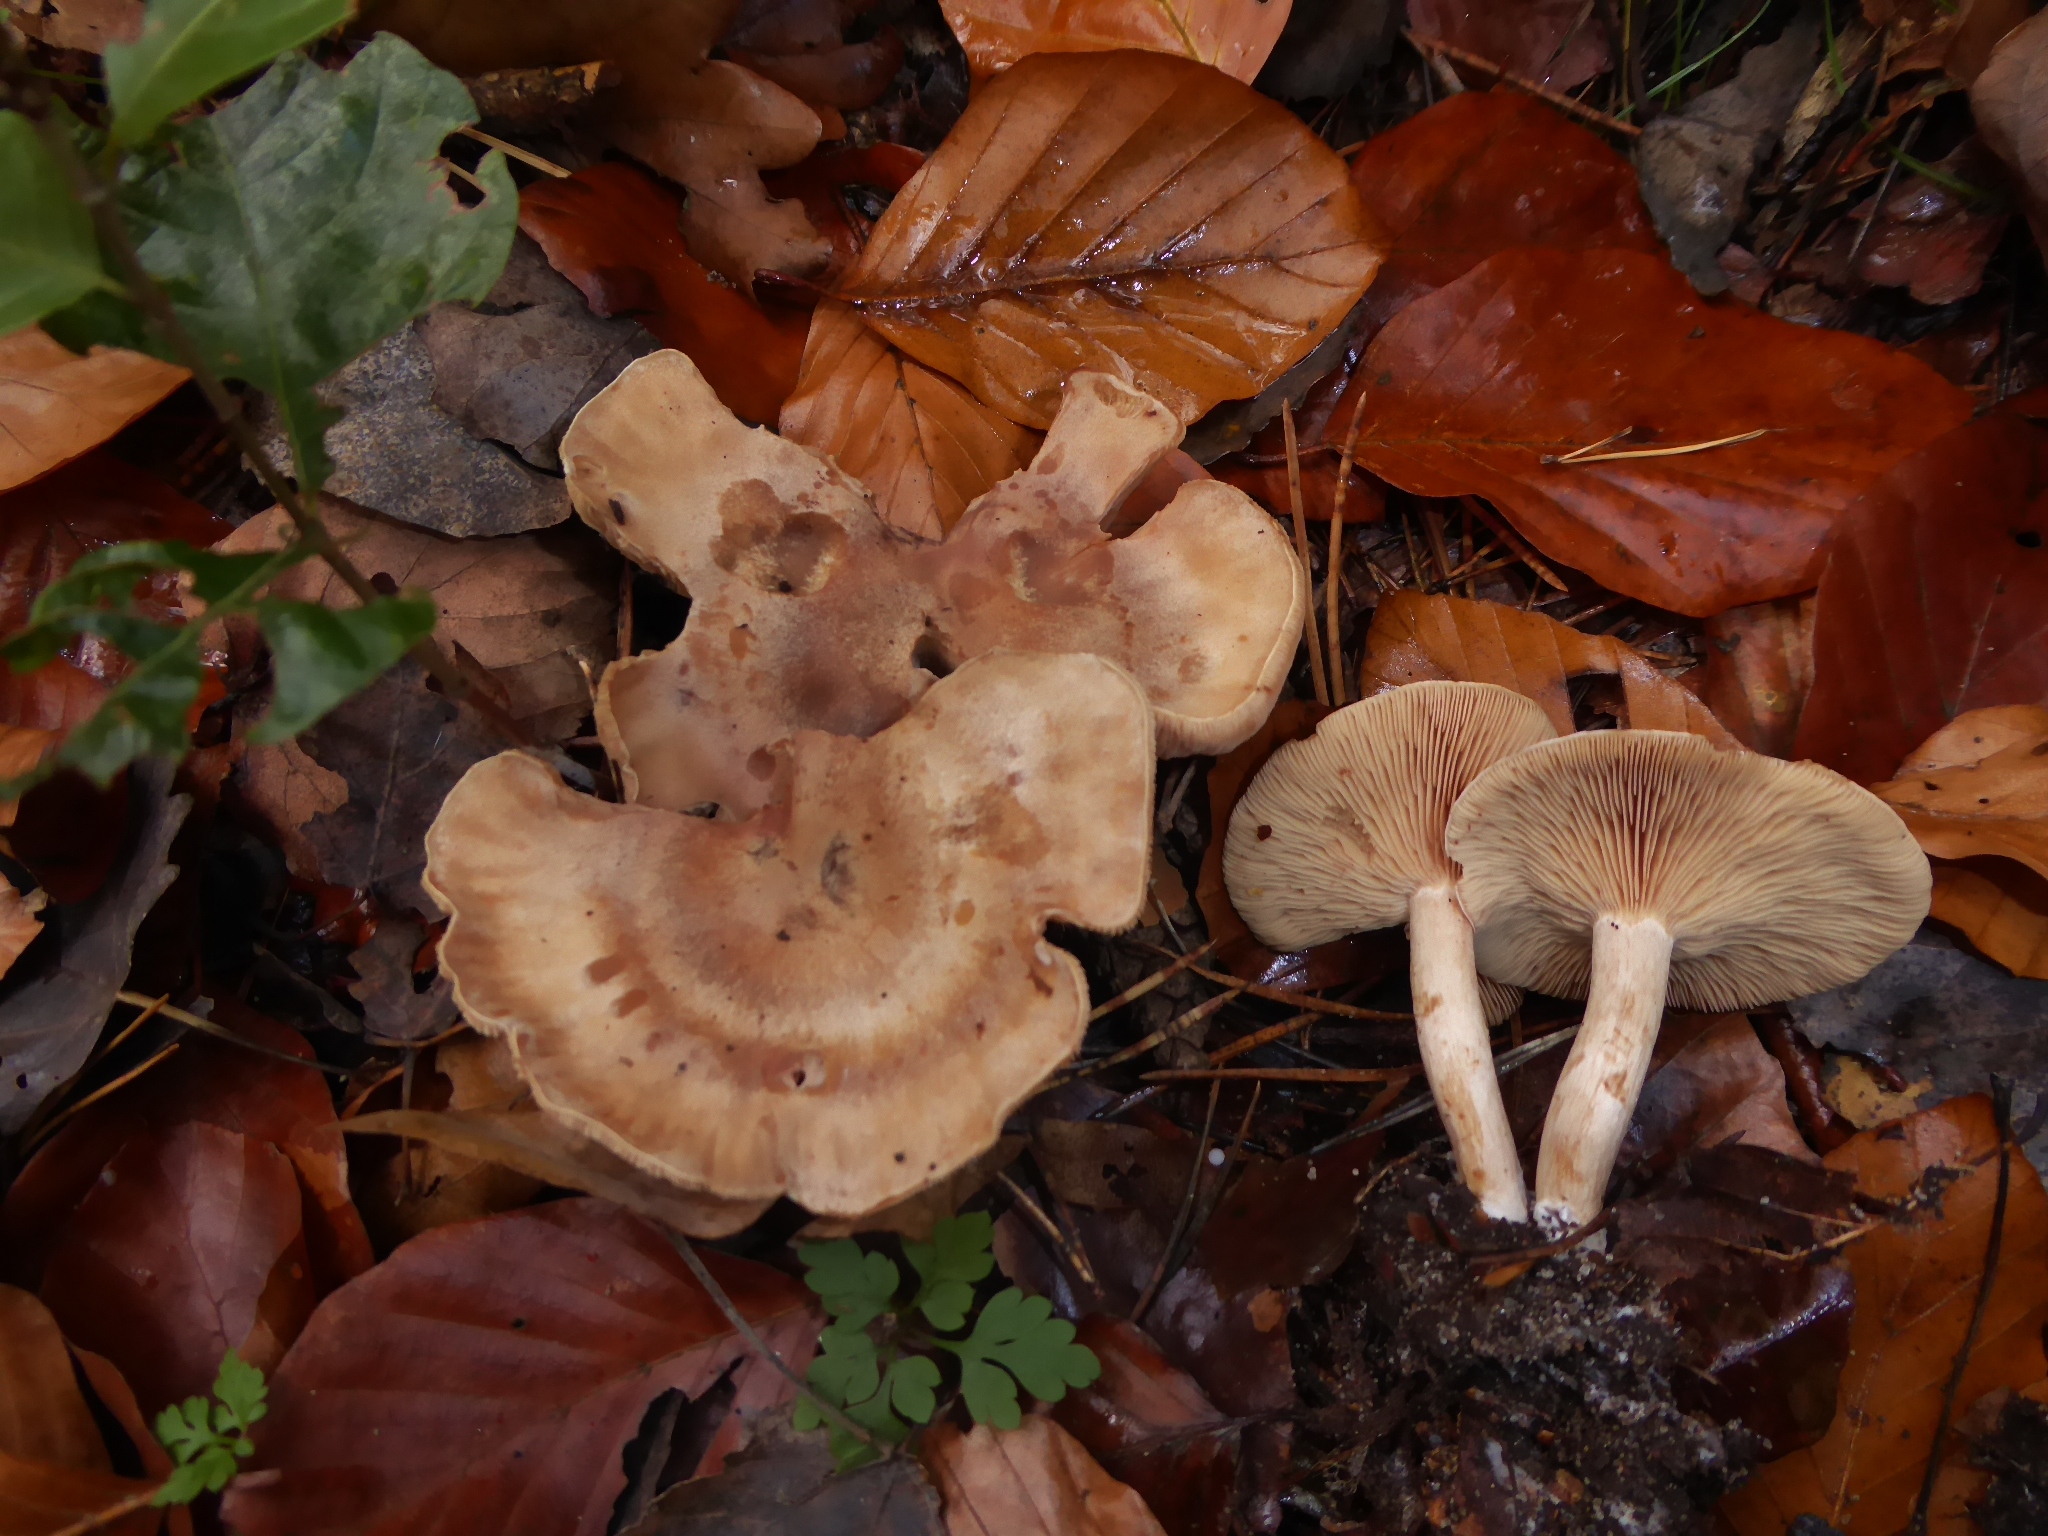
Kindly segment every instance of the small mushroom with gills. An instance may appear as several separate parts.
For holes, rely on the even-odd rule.
[[[1233,812],[1225,844],[1224,871],[1232,902],[1260,941],[1279,949],[1299,949],[1407,921],[1410,939],[1413,1004],[1423,1064],[1464,1180],[1490,1217],[1519,1221],[1527,1218],[1527,1193],[1492,1062],[1488,1012],[1473,961],[1472,932],[1455,894],[1456,870],[1444,851],[1444,826],[1459,795],[1491,763],[1555,735],[1542,707],[1514,691],[1488,684],[1432,681],[1407,685],[1341,709],[1320,722],[1313,737],[1282,746],[1259,772]]]
[[[1655,731],[1596,731],[1560,738],[1502,761],[1476,780],[1452,811],[1445,843],[1462,870],[1459,895],[1474,927],[1477,963],[1489,975],[1550,996],[1586,998],[1584,1019],[1547,1112],[1536,1176],[1537,1216],[1556,1229],[1578,1227],[1596,1216],[1645,1076],[1666,1003],[1703,1011],[1736,1011],[1828,989],[1859,979],[1910,939],[1929,910],[1930,866],[1896,813],[1869,792],[1819,765],[1719,749],[1696,735]]]

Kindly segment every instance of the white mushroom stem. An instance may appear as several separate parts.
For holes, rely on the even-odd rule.
[[[1450,886],[1419,887],[1410,898],[1411,992],[1423,1065],[1463,1179],[1489,1217],[1515,1221],[1527,1220],[1528,1204],[1512,1132],[1501,1096],[1476,972],[1471,927]]]
[[[1536,1179],[1538,1219],[1569,1229],[1591,1220],[1600,1211],[1607,1183],[1645,1078],[1664,1009],[1673,941],[1669,930],[1655,918],[1625,918],[1602,914],[1593,924],[1589,991],[1583,1021],[1551,1100],[1540,1147]]]

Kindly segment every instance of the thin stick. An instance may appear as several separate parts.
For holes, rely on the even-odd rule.
[[[1861,221],[1844,262],[1844,271],[1853,276],[1858,258],[1889,194],[1901,163],[1895,154],[1889,161],[1872,198],[1869,212]],[[1917,116],[1907,125],[1898,149],[1909,154],[1925,120],[1925,116]]]
[[[1257,1031],[1252,1034],[1230,1042],[1210,1053],[1210,1064],[1215,1066],[1296,1032],[1319,1020],[1322,1016],[1313,1012],[1304,1012],[1292,1018]]]
[[[1207,1163],[1208,1146],[1214,1118],[1219,1102],[1222,1082],[1212,1083],[1205,1117],[1186,1191],[1174,1224],[1148,1282],[1130,1313],[1130,1321],[1139,1325],[1163,1284],[1175,1250],[1191,1218],[1203,1170]]]
[[[1176,958],[1168,965],[1094,1008],[1087,1021],[1091,1024],[1149,993],[1214,950],[1220,940],[1212,939],[1184,955]]]
[[[1340,622],[1343,519],[1344,502],[1368,392],[1362,380],[1356,380],[1358,399],[1353,409],[1341,457],[1330,519],[1328,553],[1326,568],[1327,643],[1330,662],[1329,680],[1332,705],[1340,707],[1345,703],[1345,674]]]
[[[82,1098],[66,1106],[37,1130],[27,1150],[34,1150],[47,1143],[66,1123],[91,1105],[104,1099],[124,1086],[140,1077],[179,1049],[179,1042],[174,1041],[161,1049],[137,1066],[118,1076]]]
[[[1611,598],[1606,601],[1588,608],[1561,620],[1563,624],[1574,627],[1605,614],[1629,601],[1626,595]]]
[[[892,1455],[895,1448],[884,1446],[837,1407],[826,1401],[773,1350],[738,1309],[697,1254],[691,1241],[680,1233],[669,1231],[664,1234],[717,1307],[751,1349],[794,1386],[800,1395],[811,1402],[823,1417],[879,1454]]]
[[[1766,427],[1717,439],[1668,447],[1599,452],[1591,451],[1600,446],[1596,444],[1561,456],[1545,456],[1542,462],[1555,465],[1563,465],[1682,456],[1752,441],[1779,429]]]
[[[83,1536],[87,1533],[98,1530],[150,1505],[164,1486],[160,1480],[146,1488],[55,1532],[53,1536]]]
[[[1198,1004],[1134,1044],[1110,1056],[1080,1065],[1053,1080],[1052,1087],[1116,1066],[1140,1056],[1205,1020],[1241,994],[1245,984],[1238,984],[1231,990]]]
[[[328,1065],[315,1059],[304,1058],[276,1050],[245,1038],[215,1022],[138,993],[120,991],[115,994],[118,1001],[137,1007],[155,1006],[162,1015],[184,1026],[221,1039],[253,1053],[286,1064],[343,1078],[351,1076],[350,1069]]]
[[[1264,1000],[1291,1004],[1297,1008],[1344,1018],[1382,1022],[1407,1022],[1413,1019],[1413,1013],[1375,1010],[1256,983],[1243,981],[1224,973],[1210,971],[1198,965],[1190,967],[1196,975],[1221,985],[1228,986]]]
[[[1991,1080],[1995,1124],[1999,1137],[1999,1171],[1989,1240],[1978,1293],[1965,1337],[1956,1355],[1929,1451],[1927,1467],[1911,1519],[1906,1528],[1907,1536],[1925,1536],[1944,1449],[1964,1375],[1980,1333],[2000,1263],[2011,1177],[2012,1130],[2011,1125],[2012,1081],[1994,1074]]]
[[[567,179],[573,175],[570,171],[540,156],[473,127],[465,126],[456,131],[461,134],[500,151],[507,156],[553,177]]]
[[[1021,1185],[1004,1172],[998,1172],[997,1179],[1030,1221],[1049,1239],[1077,1277],[1098,1295],[1102,1295],[1102,1288],[1085,1256]]]
[[[1297,435],[1291,404],[1283,398],[1281,408],[1287,459],[1287,471],[1296,551],[1310,600],[1304,615],[1304,642],[1308,650],[1314,694],[1317,703],[1327,706],[1331,701],[1319,639],[1319,627],[1314,619],[1313,580],[1308,547]]]
[[[1568,113],[1609,131],[1628,137],[1639,137],[1643,129],[1619,120],[1571,98],[1509,72],[1485,57],[1404,28],[1403,35],[1420,51],[1442,55],[1490,74],[1503,83],[1535,96]]]
[[[1377,1068],[1208,1068],[1164,1069],[1143,1073],[1141,1081],[1237,1080],[1294,1082],[1333,1085],[1373,1084],[1410,1081],[1421,1073],[1421,1067]]]
[[[1426,1095],[1415,1102],[1350,1128],[1309,1149],[1308,1156],[1315,1156],[1430,1112],[1436,1107],[1433,1097]],[[1574,1025],[1495,1057],[1496,1074],[1505,1074],[1569,1041],[1577,1035],[1580,1026]]]
[[[1569,591],[1567,586],[1507,521],[1477,497],[1467,496],[1461,500],[1507,547],[1545,583],[1561,593]]]

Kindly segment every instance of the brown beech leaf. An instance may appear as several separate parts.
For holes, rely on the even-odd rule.
[[[809,319],[800,312],[763,308],[730,284],[716,279],[689,251],[678,228],[682,205],[669,189],[634,166],[607,161],[565,179],[545,178],[522,189],[520,228],[543,248],[551,264],[579,288],[596,315],[633,317],[666,345],[690,354],[729,408],[752,423],[772,422],[797,379]]]
[[[1662,247],[1638,192],[1635,171],[1605,140],[1535,97],[1502,89],[1466,92],[1447,99],[1371,140],[1351,159],[1351,178],[1367,208],[1390,237],[1388,256],[1363,301],[1376,329],[1412,300],[1454,281],[1480,262],[1507,248],[1532,245],[1564,249],[1621,248],[1661,254]],[[1340,427],[1349,415],[1332,410]]]
[[[2048,880],[2012,860],[1992,858],[1955,863],[1934,859],[1930,917],[1957,930],[1982,954],[2018,976],[2048,980]]]
[[[33,326],[0,338],[0,492],[25,483],[101,444],[167,396],[188,376],[183,369],[137,352],[100,347],[81,357]]]
[[[25,894],[11,885],[0,886],[0,977],[43,930],[43,921],[38,915],[47,902],[47,893],[39,889]]]
[[[810,103],[828,123],[827,139],[845,138],[843,121],[834,132],[831,125],[836,113],[870,106],[888,91],[904,59],[904,43],[894,27],[883,25],[867,40],[848,43],[843,33],[848,22],[871,5],[872,0],[858,0],[842,5],[839,0],[744,0],[721,44],[721,53]]]
[[[943,1497],[946,1528],[950,1536],[1165,1536],[1160,1524],[1134,1489],[1113,1479],[1068,1432],[1048,1418],[1028,1416],[1017,1430],[998,1430],[981,1424],[965,1435],[948,1422],[925,1435],[920,1455]]]
[[[30,1288],[40,1287],[49,1253],[65,1236],[67,1222],[123,1146],[138,1136],[163,1134],[186,1122],[201,1122],[273,1145],[288,1159],[306,1193],[307,1243],[316,1283],[324,1292],[360,1272],[373,1262],[369,1244],[350,1197],[345,1147],[322,1075],[278,1062],[243,1047],[194,1032],[184,1035],[173,1057],[70,1119],[22,1168],[0,1205],[0,1277]],[[229,999],[216,999],[214,1020],[254,1045],[309,1061],[313,1052],[299,1033]]]
[[[579,1198],[437,1230],[415,1239],[325,1303],[272,1378],[269,1417],[256,1429],[256,1465],[275,1470],[230,1490],[223,1512],[238,1536],[334,1536],[346,1532],[434,1530],[444,1536],[604,1530],[626,1478],[621,1455],[651,1399],[670,1387],[696,1397],[731,1372],[733,1409],[696,1470],[716,1472],[748,1421],[787,1404],[790,1387],[737,1336],[659,1229],[604,1202]],[[793,1369],[804,1370],[820,1321],[802,1284],[765,1267],[706,1250],[702,1259],[745,1317]]]
[[[1369,633],[1359,678],[1361,697],[1428,678],[1490,683],[1520,692],[1541,705],[1561,735],[1575,730],[1568,682],[1591,673],[1619,678],[1624,728],[1691,732],[1729,749],[1738,744],[1706,706],[1619,638],[1585,633],[1547,617],[1490,602],[1401,591],[1382,596]]]
[[[1929,856],[1947,859],[2001,856],[2027,864],[2036,874],[2048,877],[2048,709],[2035,704],[1969,710],[1924,742],[1901,764],[1898,778],[1871,786],[1873,793],[1893,806]]]
[[[1958,715],[1990,705],[2038,703],[2048,690],[2048,429],[2001,411],[1956,429],[1897,466],[1838,518],[1816,604],[1813,688],[1800,719],[1795,751],[1865,784],[1891,778],[1906,753]]]
[[[301,1191],[291,1163],[275,1145],[198,1121],[132,1138],[106,1167],[65,1227],[44,1271],[40,1294],[71,1338],[114,1361],[147,1411],[211,1388],[222,1354],[231,1348],[266,1372],[273,1368],[314,1308],[315,1292],[301,1226]]]
[[[2020,199],[2037,240],[2048,244],[2048,113],[2042,105],[2048,98],[2048,19],[2038,14],[2007,31],[1989,55],[1988,62],[1970,86],[1970,101],[1978,127],[1986,143],[2006,162],[2020,185]]]
[[[1801,712],[1812,685],[1815,598],[1811,593],[1736,607],[1708,619],[1704,627],[1708,645],[1699,694],[1735,738],[1751,750],[1782,758],[1791,754]]]
[[[1408,16],[1415,31],[1489,59],[1503,70],[1556,91],[1568,91],[1607,70],[1612,62],[1608,39],[1596,8],[1590,8],[1579,0],[1410,0]]]
[[[1067,376],[1088,367],[1119,374],[1190,422],[1219,401],[1256,395],[1327,336],[1371,280],[1382,246],[1339,159],[1291,113],[1224,74],[1185,58],[1131,51],[1031,55],[979,91],[945,142],[893,201],[837,294],[910,357],[958,380],[1009,418],[1040,429],[1049,426]]]
[[[958,521],[968,503],[1028,463],[1042,437],[1013,423],[944,376],[913,362],[863,323],[851,306],[825,299],[815,308],[797,387],[782,407],[779,434],[828,456],[845,472],[869,488],[886,523],[924,538],[939,539]]]
[[[1429,497],[1476,493],[1493,502],[1540,551],[1626,594],[1684,614],[1699,615],[1812,587],[1833,516],[1898,461],[1969,417],[1970,398],[1923,365],[1865,337],[1792,325],[1741,306],[1704,302],[1666,258],[1634,251],[1526,249],[1506,251],[1401,312],[1374,341],[1359,369],[1372,398],[1356,455],[1364,466],[1402,488]],[[1689,447],[1758,431],[1752,440],[1668,456],[1544,463],[1613,438],[1610,454]]]
[[[1849,1360],[1843,1372],[1834,1424],[1819,1442],[1768,1465],[1718,1507],[1738,1536],[1781,1536],[1798,1516],[1812,1514],[1850,1536],[1890,1536],[1905,1528],[1920,1487],[1947,1382],[1978,1298],[1998,1177],[1997,1140],[1987,1097],[1959,1098],[1891,1125],[1860,1133],[1824,1159],[1829,1169],[1855,1173],[1860,1194],[1883,1201],[1904,1199],[1929,1170],[1949,1170],[1954,1177],[1936,1202],[1879,1229],[1843,1251],[1857,1290]],[[2041,1331],[2048,1318],[2048,1200],[2028,1159],[2014,1149],[2001,1258],[1982,1325],[1956,1400],[1966,1406],[1997,1387],[2027,1387],[2048,1372]],[[1968,1446],[1952,1435],[1936,1486],[1929,1531],[1962,1536],[1974,1529],[1963,1504],[1988,1478],[1967,1465]]]
[[[972,76],[979,82],[1033,54],[1138,49],[1192,58],[1249,84],[1256,77],[1280,37],[1291,10],[1291,0],[1158,0],[1158,4],[1138,6],[1114,0],[945,0],[941,8],[967,56]]]

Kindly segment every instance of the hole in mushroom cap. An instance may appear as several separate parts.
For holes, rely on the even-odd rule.
[[[936,679],[948,676],[954,669],[954,663],[947,653],[941,639],[934,633],[927,631],[913,645],[911,656],[912,665],[925,671]]]

